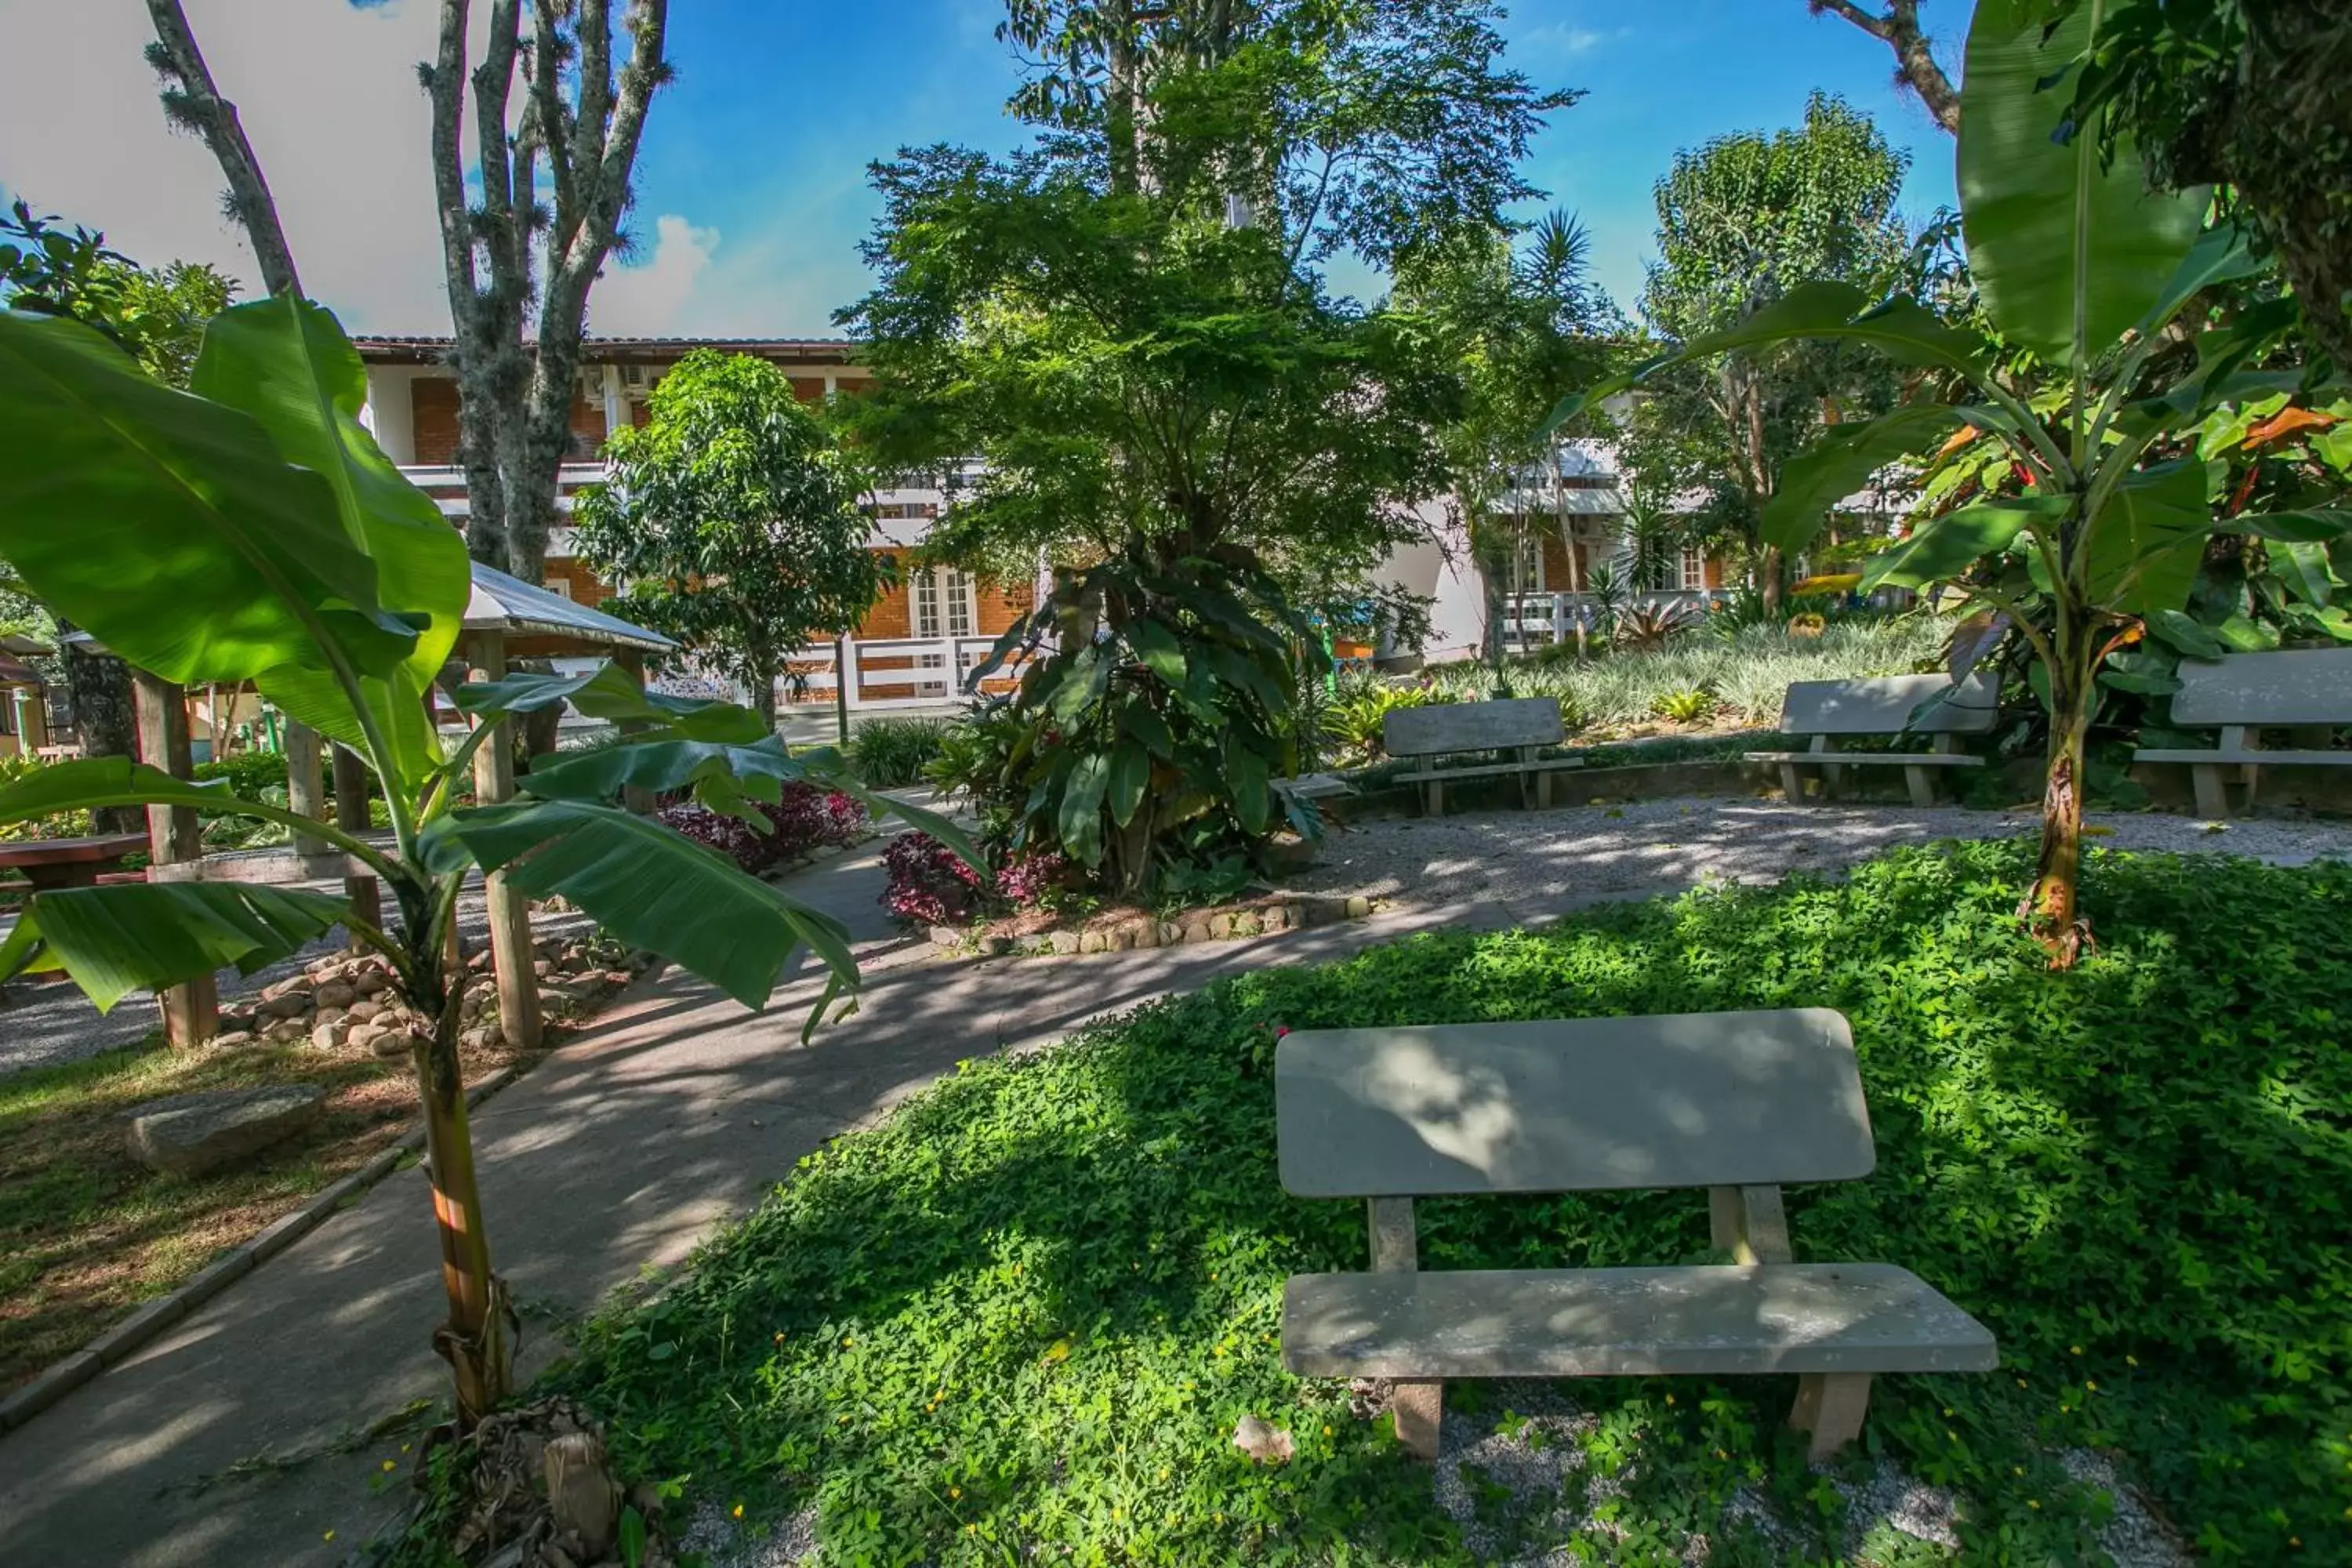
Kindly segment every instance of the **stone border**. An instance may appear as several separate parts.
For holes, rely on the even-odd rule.
[[[0,1432],[15,1429],[188,1316],[193,1310],[320,1224],[326,1217],[399,1168],[405,1156],[423,1146],[425,1129],[420,1124],[358,1169],[321,1189],[299,1207],[282,1215],[247,1240],[235,1245],[171,1292],[150,1302],[0,1399]],[[508,1086],[520,1074],[517,1066],[499,1068],[466,1092],[469,1109]]]
[[[944,926],[930,928],[930,941],[940,948],[972,952],[982,956],[1063,956],[1162,948],[1204,942],[1256,939],[1314,927],[1370,918],[1374,903],[1367,895],[1279,895],[1258,902],[1189,910],[1171,920],[1155,920],[1139,913],[1117,924],[1083,930],[1056,930],[1026,937],[992,935]]]

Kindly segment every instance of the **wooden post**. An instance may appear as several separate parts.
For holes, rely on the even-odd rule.
[[[348,833],[363,834],[371,826],[368,793],[372,774],[361,757],[340,744],[332,752],[336,825]],[[345,879],[345,894],[356,918],[382,929],[382,894],[380,883],[374,877],[355,876]],[[351,934],[350,949],[356,953],[366,948],[354,932]]]
[[[322,769],[322,743],[319,733],[289,719],[284,733],[283,752],[288,775],[289,810],[317,821],[326,816]],[[328,847],[321,839],[297,833],[293,850],[299,857],[322,855]]]
[[[509,1046],[532,1050],[541,1045],[543,1034],[527,899],[509,887],[503,872],[490,872],[485,878],[493,963],[503,1032]],[[477,805],[488,805],[510,799],[515,792],[510,730],[507,720],[499,721],[500,732],[475,751],[474,764]],[[503,635],[493,632],[478,634],[471,640],[471,658],[477,679],[495,682],[507,673]]]
[[[1434,1459],[1439,1452],[1444,1381],[1398,1379],[1392,1382],[1391,1406],[1397,1438],[1408,1450],[1422,1458]],[[1371,1245],[1371,1265],[1373,1272],[1412,1272],[1417,1270],[1417,1234],[1412,1198],[1374,1198],[1367,1200]]]
[[[192,775],[190,738],[184,691],[180,686],[135,668],[132,672],[137,728],[142,761],[179,779]],[[159,998],[166,1040],[174,1047],[194,1046],[211,1038],[217,1031],[217,993],[215,976],[207,973],[164,990]],[[201,860],[201,826],[193,807],[147,807],[151,860],[159,867]]]
[[[649,816],[655,809],[656,798],[653,792],[640,786],[625,785],[622,797],[624,808],[634,815]],[[632,678],[642,690],[645,681],[645,657],[641,650],[631,649],[617,650],[613,661]],[[625,735],[641,732],[650,726],[643,720],[625,720],[619,722],[618,729]]]

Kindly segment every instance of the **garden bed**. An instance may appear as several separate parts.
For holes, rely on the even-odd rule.
[[[1993,843],[1895,851],[1835,883],[1810,880],[1590,910],[1538,931],[1416,938],[1329,967],[1265,969],[1093,1027],[1056,1050],[977,1064],[814,1158],[661,1296],[594,1323],[562,1385],[601,1416],[627,1480],[685,1477],[708,1524],[822,1542],[826,1561],[1452,1562],[1568,1550],[1592,1563],[1942,1562],[1867,1502],[1910,1492],[1969,1563],[2096,1563],[2110,1527],[2104,1455],[2182,1541],[2232,1562],[2345,1561],[2352,1264],[2341,1200],[2352,1184],[2342,998],[2352,986],[2352,867],[2093,852],[2084,898],[2101,945],[2075,972],[2054,975],[2012,917],[2032,846]],[[1536,1424],[1508,1388],[1457,1384],[1438,1490],[1355,1388],[1286,1375],[1276,1343],[1286,1275],[1362,1265],[1361,1205],[1290,1200],[1276,1173],[1269,1063],[1277,1029],[1800,1005],[1838,1006],[1853,1020],[1879,1157],[1869,1180],[1790,1194],[1799,1258],[1884,1259],[1910,1267],[1990,1325],[2001,1342],[1999,1374],[1885,1379],[1860,1452],[1824,1479],[1781,1429],[1788,1380],[1626,1380],[1558,1384]],[[1424,1267],[1670,1263],[1707,1255],[1706,1205],[1689,1193],[1431,1202],[1422,1227]],[[1254,1465],[1232,1441],[1245,1415],[1293,1436],[1289,1464]],[[1494,1442],[1573,1451],[1508,1474]]]

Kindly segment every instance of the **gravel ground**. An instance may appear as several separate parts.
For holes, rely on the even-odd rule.
[[[1797,868],[1841,868],[1893,846],[1956,837],[1985,838],[2039,833],[2038,813],[1858,806],[1796,806],[1759,800],[1670,799],[1541,812],[1502,811],[1427,818],[1381,818],[1332,832],[1316,864],[1292,881],[1301,890],[1368,896],[1408,909],[1488,904],[1529,918],[1580,900],[1675,890],[1709,881],[1770,882]],[[2352,853],[2352,823],[2254,818],[2217,825],[2157,814],[2091,814],[2085,827],[2089,843],[2111,847],[2236,854],[2286,864]]]
[[[70,982],[53,980],[36,984],[20,982],[0,988],[0,1073],[71,1061],[133,1044],[160,1026],[152,993],[133,991],[102,1016]],[[218,972],[219,998],[226,1003],[296,973],[308,963],[344,947],[341,931],[334,931],[288,958],[243,978],[232,968]],[[478,888],[459,900],[459,924],[470,952],[488,941],[488,909]],[[541,938],[588,929],[592,924],[583,915],[540,915],[533,920],[534,934]],[[397,931],[397,911],[386,910],[388,928]]]

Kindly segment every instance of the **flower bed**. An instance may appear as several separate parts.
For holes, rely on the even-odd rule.
[[[755,875],[804,857],[821,847],[846,845],[864,836],[871,824],[866,806],[849,795],[795,782],[785,783],[780,804],[761,807],[772,823],[765,831],[751,822],[689,803],[668,805],[660,810],[657,820],[686,837],[731,858],[743,870]]]

